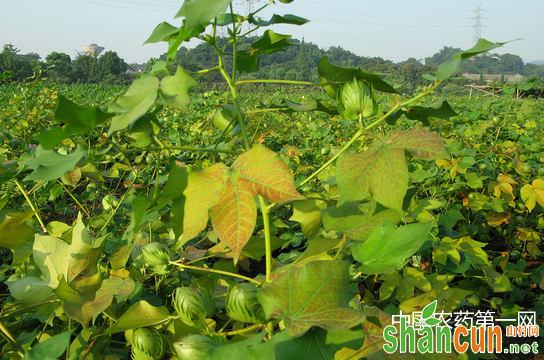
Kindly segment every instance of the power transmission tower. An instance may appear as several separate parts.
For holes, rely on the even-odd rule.
[[[481,19],[484,17],[481,17],[480,12],[482,11],[486,11],[481,9],[482,4],[478,5],[476,5],[476,10],[472,10],[476,12],[476,16],[473,18],[474,22],[473,29],[474,27],[473,38],[473,46],[477,44],[478,41],[481,37],[481,29],[482,25],[481,24]]]
[[[261,2],[260,0],[245,0],[237,5],[245,5],[245,15],[246,17],[254,11],[253,4]],[[249,22],[245,24],[244,23],[243,31],[246,32],[250,31],[250,26]]]

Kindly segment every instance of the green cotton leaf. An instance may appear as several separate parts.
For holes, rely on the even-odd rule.
[[[544,209],[544,179],[536,179],[530,184],[526,184],[521,188],[520,193],[522,199],[525,203],[530,213],[534,209],[537,203],[541,205]]]
[[[25,352],[23,360],[55,360],[59,358],[64,354],[70,343],[72,333],[76,330],[76,328],[69,330],[53,336],[46,340],[36,345],[29,350]]]
[[[184,16],[186,20],[186,28],[190,29],[202,25],[206,25],[211,20],[215,18],[220,13],[224,13],[227,7],[233,0],[185,0],[185,1],[181,8],[174,18],[178,18]]]
[[[170,39],[167,53],[166,54],[166,58],[167,62],[174,61],[178,50],[180,46],[184,41],[188,41],[191,38],[196,36],[205,30],[203,27],[199,27],[202,28],[197,30],[193,29],[187,29],[185,25],[186,25],[186,21],[184,19],[182,27],[178,29],[179,31],[176,37],[172,36]]]
[[[431,290],[414,298],[409,299],[399,304],[399,309],[403,311],[404,314],[409,314],[415,311],[419,311],[426,306],[436,300],[438,305],[434,311],[438,313],[442,311],[449,313],[456,309],[459,304],[464,298],[474,292],[466,290],[458,288],[448,288],[448,279],[444,279],[444,281],[434,284]]]
[[[226,131],[230,124],[237,119],[237,112],[235,107],[231,105],[221,105],[217,111],[214,117],[214,124],[218,129],[222,131]]]
[[[304,111],[320,111],[334,116],[339,114],[337,107],[330,103],[320,100],[312,100],[310,99],[301,104],[300,104],[283,99],[281,103],[275,103],[268,105],[261,102],[261,106],[267,109],[273,108],[277,111],[290,114],[292,113]]]
[[[163,22],[157,26],[153,31],[151,35],[144,43],[144,45],[148,43],[155,43],[164,41],[169,42],[171,39],[176,38],[180,31],[180,28],[173,26],[166,22]]]
[[[310,21],[307,19],[290,14],[287,14],[282,16],[274,14],[269,21],[265,21],[260,18],[255,19],[252,14],[249,18],[249,22],[254,25],[261,26],[267,26],[275,24],[287,24],[302,25]]]
[[[26,244],[30,242],[34,239],[34,235],[38,232],[33,228],[25,223],[36,213],[32,212],[14,212],[5,214],[3,221],[0,225],[0,248],[7,248],[14,252],[21,248]],[[26,254],[30,255],[32,251],[26,250]]]
[[[417,252],[421,247],[427,238],[434,224],[433,222],[409,224],[396,228],[390,221],[385,221],[383,225],[376,227],[369,237],[364,243],[356,244],[352,247],[352,253],[354,258],[362,264],[358,270],[365,274],[378,274],[387,273],[397,269],[403,266],[407,258]]]
[[[147,114],[135,121],[130,130],[130,133],[126,135],[132,139],[131,146],[136,147],[146,147],[152,144],[153,140],[152,136],[157,134],[160,130],[160,126],[155,116],[153,115]]]
[[[280,273],[278,278],[261,288],[257,297],[263,308],[267,318],[283,319],[286,329],[290,336],[302,335],[313,326],[318,326],[329,331],[340,331],[349,329],[363,322],[365,318],[364,314],[349,308],[349,262],[333,260],[334,261],[313,261],[305,264],[301,267],[293,266]]]
[[[184,70],[178,66],[176,74],[173,76],[169,75],[164,77],[161,82],[156,76],[143,77],[135,80],[125,94],[118,97],[115,102],[109,104],[108,111],[119,114],[113,118],[108,135],[128,127],[132,127],[135,122],[145,114],[154,103],[159,94],[162,100],[167,104],[173,107],[184,109],[189,105],[190,101],[189,89],[199,84]],[[162,62],[157,72],[161,72],[166,63]]]
[[[207,225],[209,215],[211,214],[212,224],[220,240],[230,247],[233,253],[234,262],[237,263],[239,254],[252,235],[256,221],[256,207],[254,197],[259,194],[269,201],[276,202],[304,199],[295,189],[292,173],[278,155],[262,145],[255,145],[252,149],[239,156],[229,168],[222,163],[216,164],[202,171],[193,171],[188,176],[188,185],[184,192],[185,198],[185,207],[183,223],[183,234],[182,241],[187,241],[197,236]]]
[[[337,161],[336,176],[340,194],[338,207],[348,202],[364,200],[369,192],[375,200],[386,207],[395,210],[401,215],[403,201],[407,191],[408,183],[408,172],[405,155],[405,150],[409,150],[413,156],[425,160],[431,160],[450,157],[446,151],[441,137],[436,133],[419,128],[406,131],[390,131],[382,141],[375,144],[363,153],[351,153],[345,152],[340,155]]]
[[[218,346],[214,346],[206,352],[202,358],[202,360],[220,360],[243,359],[254,359],[253,354],[255,349],[259,349],[259,344],[263,343],[264,333],[259,333],[248,338],[242,341],[233,342]],[[275,360],[273,352],[268,354],[260,353],[259,360]]]
[[[132,199],[131,204],[131,209],[130,216],[131,220],[128,226],[124,235],[124,238],[126,238],[129,245],[132,244],[133,239],[137,230],[142,222],[147,209],[148,203],[148,198],[144,195],[138,195]]]
[[[445,80],[448,79],[456,73],[461,71],[461,62],[479,54],[487,52],[503,45],[508,42],[500,43],[493,43],[488,41],[484,39],[479,39],[477,44],[475,46],[468,50],[454,54],[451,61],[446,62],[440,65],[434,75],[439,79]]]
[[[309,200],[298,201],[293,204],[293,214],[290,219],[290,221],[296,221],[300,223],[303,234],[308,239],[314,238],[318,233],[321,227],[321,211],[327,207],[327,201],[324,199],[307,199]],[[308,197],[321,197],[317,194],[309,194]]]
[[[401,221],[400,215],[396,210],[388,209],[375,213],[377,203],[374,201],[366,211],[362,211],[363,206],[355,202],[343,204],[341,207],[333,206],[323,210],[322,217],[324,226],[327,231],[334,230],[345,234],[350,238],[354,240],[364,241],[369,237],[375,227],[381,225],[386,219],[395,224]]]
[[[430,126],[429,118],[434,117],[438,118],[445,119],[458,115],[450,106],[447,101],[440,101],[434,103],[430,105],[420,106],[413,106],[409,108],[405,112],[406,118],[413,120],[417,120],[421,122],[426,126]]]
[[[303,254],[293,263],[299,265],[312,261],[317,260],[328,260],[332,259],[332,256],[328,255],[329,251],[337,250],[342,240],[334,238],[313,238],[307,240],[307,247]]]
[[[76,293],[94,292],[100,286],[101,278],[97,265],[99,259],[103,252],[103,247],[93,247],[93,242],[81,219],[81,213],[78,217],[72,232],[71,245],[56,237],[36,235],[33,247],[33,260],[36,265],[43,275],[43,279],[33,276],[29,276],[9,283],[10,292],[14,298],[26,303],[36,303],[52,296],[53,291],[58,287],[60,282],[59,277],[61,273],[69,285],[75,288]]]
[[[455,225],[456,225],[457,221],[464,220],[466,219],[464,217],[459,210],[455,209],[450,209],[445,213],[443,213],[439,214],[439,218],[438,223],[439,226],[443,226],[451,231]]]
[[[500,274],[491,267],[487,266],[482,266],[483,271],[486,275],[487,282],[494,292],[509,292],[513,290],[510,280],[506,274]]]
[[[140,300],[134,304],[111,326],[103,333],[108,335],[132,329],[158,325],[164,323],[170,319],[170,313],[165,306],[156,307],[143,300]]]
[[[406,111],[402,109],[400,109],[395,111],[388,116],[387,116],[385,120],[387,124],[391,125],[395,125],[399,118],[406,113]]]
[[[360,348],[363,344],[365,340],[365,333],[361,325],[353,328],[336,332],[327,331],[320,328],[313,328],[302,336],[296,337],[291,336],[285,331],[280,332],[267,341],[248,349],[254,357],[244,357],[247,359],[263,360],[272,359],[325,360],[336,359],[339,351],[343,349],[350,349],[355,350]]]
[[[39,181],[49,181],[58,179],[66,173],[72,172],[77,164],[87,152],[86,149],[78,145],[75,151],[68,155],[62,155],[53,150],[38,151],[38,156],[37,157],[26,162],[26,165],[35,170],[25,178],[24,181],[28,181],[32,180]]]
[[[392,86],[380,78],[383,74],[377,74],[369,73],[359,68],[343,68],[332,65],[327,57],[322,57],[318,64],[318,72],[322,83],[325,84],[325,89],[331,98],[336,99],[337,91],[341,88],[343,84],[352,81],[355,76],[355,78],[365,80],[372,84],[375,90],[391,93],[398,93]]]
[[[251,45],[251,50],[237,51],[236,53],[237,57],[236,68],[241,74],[244,71],[248,73],[258,69],[259,63],[259,56],[274,53],[280,51],[285,51],[285,47],[295,45],[288,42],[292,35],[286,35],[278,34],[271,30],[266,30],[262,37]]]
[[[115,112],[119,114],[113,118],[108,133],[110,135],[115,132],[126,128],[131,125],[137,120],[145,114],[155,101],[159,90],[159,79],[153,76],[152,77],[148,77],[136,79],[125,94],[118,97],[115,102],[110,104],[108,108],[108,112]]]
[[[414,291],[416,287],[421,290],[426,292],[431,290],[431,285],[424,275],[424,270],[409,267],[405,267],[402,276],[396,271],[388,273],[379,278],[385,281],[380,288],[380,300],[385,300],[392,294],[395,289],[397,290],[397,299],[401,302],[409,299],[414,295]]]
[[[175,108],[186,109],[190,102],[189,89],[198,85],[198,82],[191,77],[184,69],[178,66],[175,76],[165,76],[162,80],[160,86],[160,94],[165,103]]]
[[[217,25],[220,26],[227,26],[234,23],[243,22],[244,18],[244,16],[237,14],[225,13],[221,13],[223,14],[218,14],[217,19]]]
[[[70,137],[93,129],[99,125],[104,123],[114,116],[114,114],[107,113],[101,110],[97,107],[85,108],[79,106],[67,99],[63,96],[59,94],[58,103],[54,115],[56,123],[64,123],[62,127],[52,129],[37,135],[35,139],[39,141],[43,148],[47,150],[51,149],[59,144],[63,140]]]

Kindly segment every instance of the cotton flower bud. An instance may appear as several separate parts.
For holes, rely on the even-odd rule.
[[[132,337],[132,360],[158,360],[163,357],[165,348],[163,340],[157,330],[146,328],[139,328],[134,331]]]
[[[191,287],[178,287],[173,294],[172,305],[178,314],[181,320],[188,325],[192,326],[196,326],[204,322],[208,312],[208,306],[206,296],[198,289]]]
[[[148,244],[142,248],[142,255],[146,265],[150,267],[155,273],[159,275],[163,275],[168,273],[169,262],[171,261],[172,255],[170,251],[164,244],[154,242],[149,244]]]
[[[227,314],[229,317],[238,321],[250,323],[265,323],[266,319],[263,308],[257,299],[257,289],[252,284],[246,283],[241,283],[232,288],[229,293],[227,304]]]
[[[179,360],[197,360],[204,359],[207,351],[216,346],[216,343],[210,338],[206,336],[198,334],[193,334],[179,340],[179,341],[173,343],[172,346],[176,355]]]
[[[338,102],[338,110],[344,119],[352,121],[358,121],[360,117],[364,118],[373,116],[377,114],[379,110],[379,105],[376,100],[372,86],[363,80],[360,80],[354,77],[353,81],[345,83],[339,91]]]

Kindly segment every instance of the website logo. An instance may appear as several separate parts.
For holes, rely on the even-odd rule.
[[[391,354],[396,352],[405,353],[415,353],[417,348],[418,353],[451,353],[453,349],[459,353],[465,353],[470,349],[473,353],[538,354],[538,341],[522,344],[511,344],[507,347],[503,347],[503,328],[494,322],[516,322],[516,319],[495,319],[493,311],[481,312],[459,311],[454,313],[436,312],[437,299],[418,312],[414,312],[410,315],[393,315],[393,325],[386,326],[383,330],[383,336],[386,343],[382,346],[385,352]],[[533,337],[538,338],[539,332],[536,313],[528,311],[519,311],[517,318],[517,325],[508,325],[505,329],[505,337]]]

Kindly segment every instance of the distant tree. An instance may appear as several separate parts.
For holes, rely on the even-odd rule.
[[[123,59],[119,57],[116,52],[109,51],[104,54],[98,58],[97,71],[96,75],[99,80],[104,79],[108,75],[114,75],[118,76],[126,71],[127,67]]]
[[[502,74],[500,79],[500,83],[503,84],[505,83],[505,78],[504,74]]]
[[[311,76],[311,68],[309,62],[308,57],[306,53],[304,39],[303,39],[299,47],[299,53],[296,61],[298,73],[296,77],[297,80],[304,81],[309,80]]]
[[[540,78],[544,77],[544,65],[540,65],[534,64],[529,63],[524,66],[524,70],[523,74],[525,77],[529,77],[533,75],[535,75],[539,77]]]
[[[479,85],[486,85],[486,81],[484,79],[483,74],[480,74],[480,76],[479,80],[474,84]]]
[[[433,56],[425,58],[425,64],[427,65],[438,66],[447,61],[453,60],[452,59],[452,55],[463,50],[459,49],[461,48],[456,48],[445,46],[444,47],[444,48],[439,51],[440,52],[434,54]]]
[[[11,44],[7,44],[3,46],[3,50],[0,54],[0,74],[6,71],[10,71],[16,74],[10,78],[11,81],[16,80],[23,80],[32,76],[33,74],[33,68],[39,66],[39,62],[35,60],[17,56],[17,54],[21,51]]]
[[[95,57],[90,55],[86,53],[78,53],[78,55],[72,63],[74,71],[72,74],[72,81],[87,82],[97,82],[96,75],[97,73],[98,61]]]
[[[72,60],[69,55],[64,53],[59,53],[55,51],[45,57],[45,62],[48,67],[54,66],[51,71],[59,75],[67,76],[72,69]]]

